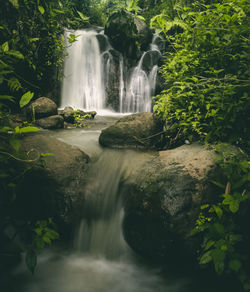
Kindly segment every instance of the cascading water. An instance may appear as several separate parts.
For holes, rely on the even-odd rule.
[[[68,48],[68,55],[65,60],[64,69],[64,76],[62,90],[61,107],[70,106],[81,109],[92,110],[96,110],[103,109],[105,104],[105,95],[104,78],[102,62],[98,41],[96,37],[98,33],[92,30],[78,30],[73,33],[78,36],[76,42]],[[73,32],[66,32],[66,38]]]
[[[113,50],[109,44],[107,38],[105,38],[107,45],[104,51],[100,51],[100,44],[98,40],[99,33],[93,30],[78,30],[73,33],[78,36],[77,41],[68,48],[68,55],[66,58],[64,66],[64,76],[62,90],[61,107],[70,106],[81,109],[101,111],[110,106],[109,101],[107,87],[110,86],[109,79],[113,80],[109,74],[117,74],[113,72],[120,72],[120,76],[116,76],[119,80],[119,87],[116,98],[119,105],[117,108],[121,113],[150,112],[152,109],[152,96],[154,95],[158,65],[157,65],[160,55],[160,51],[155,41],[155,36],[148,52],[144,52],[137,65],[131,72],[131,74],[127,74],[126,70],[129,70],[124,65],[123,57],[120,53],[118,64],[115,64],[111,50]],[[73,32],[66,32],[66,39],[69,35]],[[117,66],[117,70],[109,70],[113,67]],[[111,86],[116,87],[116,82]],[[152,56],[152,52],[157,53]]]
[[[85,192],[84,208],[82,212],[82,219],[77,232],[73,250],[69,253],[64,251],[48,251],[39,257],[38,267],[32,276],[24,265],[16,269],[6,291],[11,292],[125,292],[188,292],[185,288],[185,280],[164,279],[159,270],[152,268],[140,262],[124,241],[122,231],[122,221],[123,213],[119,188],[121,179],[125,179],[134,173],[141,164],[152,158],[153,153],[146,153],[129,150],[104,150],[100,148],[95,161],[91,167]],[[96,155],[96,150],[100,129],[97,125],[91,129],[77,129],[70,131],[65,130],[51,134],[67,143],[76,144],[82,144],[84,149],[87,141],[93,146],[88,149]],[[82,136],[82,143],[79,142]],[[95,139],[92,138],[95,133]]]

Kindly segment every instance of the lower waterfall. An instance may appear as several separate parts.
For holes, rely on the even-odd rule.
[[[49,133],[53,136],[73,145],[81,145],[84,151],[86,146],[92,146],[86,149],[95,161],[91,167],[85,193],[85,207],[82,211],[82,219],[77,230],[73,248],[69,250],[59,249],[48,250],[38,257],[38,265],[33,276],[23,262],[13,273],[5,291],[12,292],[137,292],[182,292],[193,291],[187,289],[187,279],[164,276],[161,270],[141,260],[127,245],[123,237],[122,228],[122,222],[123,212],[119,186],[121,180],[125,179],[135,171],[141,164],[152,158],[152,154],[130,150],[103,150],[98,144],[98,139],[100,132],[100,124],[88,129],[76,129],[69,131],[65,130]]]

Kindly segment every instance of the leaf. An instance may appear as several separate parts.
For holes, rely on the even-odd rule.
[[[211,182],[215,185],[223,189],[224,191],[225,186],[222,184],[216,181],[212,180]]]
[[[20,89],[21,87],[22,89],[22,87],[18,79],[14,77],[8,80],[8,85],[12,91],[16,91]]]
[[[57,9],[53,9],[53,11],[59,14],[64,14],[65,12],[61,10]]]
[[[40,129],[36,127],[28,126],[27,127],[21,128],[19,133],[21,134],[22,133],[27,133],[39,131]]]
[[[236,272],[238,272],[242,265],[242,264],[239,260],[235,259],[237,260],[231,260],[229,263],[229,265],[230,269]]]
[[[207,250],[211,248],[215,243],[215,241],[213,240],[209,240],[206,245],[205,248],[205,250]]]
[[[54,156],[54,153],[40,153],[40,156],[43,157]]]
[[[19,7],[19,5],[18,0],[9,0],[9,1],[17,10]]]
[[[22,53],[18,51],[12,50],[9,51],[5,53],[8,55],[10,55],[19,59],[24,59],[24,57]]]
[[[20,101],[19,103],[21,108],[22,108],[29,103],[32,98],[33,98],[34,94],[33,92],[29,91],[27,92],[22,96]]]
[[[198,262],[202,265],[206,264],[212,261],[211,251],[207,251],[209,252],[204,253],[200,259],[200,262]]]
[[[207,204],[204,204],[206,205],[203,205],[199,208],[202,210],[207,208],[211,205]]]
[[[31,272],[33,275],[36,266],[37,264],[37,257],[36,253],[32,250],[30,250],[26,253],[25,260],[26,264],[28,268]]]
[[[5,126],[4,127],[0,127],[0,133],[7,133],[7,132],[12,130],[12,128]]]
[[[82,13],[79,11],[77,11],[78,14],[83,21],[86,22],[89,20],[89,17],[84,16],[83,13]]]
[[[14,102],[15,102],[15,98],[12,96],[4,95],[0,95],[0,100],[8,100]]]
[[[219,274],[221,274],[224,270],[224,266],[225,252],[220,249],[213,249],[211,253],[211,255],[213,259],[214,264],[216,272]]]
[[[45,13],[45,9],[43,8],[44,7],[39,5],[38,8],[41,14],[43,15]]]
[[[20,140],[19,140],[15,138],[11,138],[10,140],[10,144],[16,152],[18,152],[20,148]]]
[[[2,47],[3,52],[5,52],[5,53],[9,51],[9,46],[8,42],[4,42],[6,43],[2,44],[1,49]]]
[[[213,208],[217,215],[219,219],[222,217],[223,213],[222,209],[219,207],[215,205],[213,205]]]
[[[32,38],[28,40],[30,41],[28,42],[32,42],[30,43],[35,42],[39,40],[39,38]]]

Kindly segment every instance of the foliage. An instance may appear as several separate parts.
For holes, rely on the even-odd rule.
[[[245,147],[249,146],[249,132],[247,128],[249,121],[250,104],[249,99],[249,55],[249,7],[246,0],[238,0],[232,1],[225,0],[216,2],[210,5],[206,5],[201,2],[194,3],[192,7],[178,8],[178,17],[169,23],[166,19],[166,15],[162,14],[154,18],[152,23],[157,29],[162,31],[171,42],[171,50],[166,54],[164,64],[161,68],[161,73],[165,80],[166,89],[156,97],[156,104],[153,110],[165,120],[169,129],[173,134],[180,130],[182,135],[190,140],[201,139],[208,141],[227,141],[233,143],[239,143]],[[174,34],[169,34],[170,29],[177,25],[182,28],[180,33]]]
[[[24,207],[24,193],[20,193],[19,187],[23,182],[26,172],[32,167],[31,163],[37,161],[43,168],[44,164],[44,157],[51,154],[30,152],[25,155],[20,150],[20,137],[27,133],[34,132],[39,129],[23,122],[21,126],[16,125],[15,118],[11,114],[12,109],[17,110],[26,106],[32,98],[48,92],[52,90],[56,79],[60,77],[60,68],[62,68],[64,45],[63,27],[78,27],[85,24],[87,18],[80,12],[72,8],[72,1],[42,0],[8,0],[1,4],[0,19],[0,88],[1,92],[0,99],[0,199],[0,252],[2,265],[7,263],[2,258],[14,256],[22,252],[26,252],[26,264],[33,273],[35,268],[37,253],[47,244],[58,237],[54,224],[51,218],[40,216],[33,217],[29,214],[22,212]],[[77,38],[72,34],[68,42],[72,44]],[[23,163],[30,166],[22,168],[18,163]],[[27,183],[32,185],[32,181]]]
[[[66,0],[51,0],[47,1],[43,0],[20,0],[12,1],[8,0],[1,4],[2,8],[0,12],[0,37],[1,41],[0,46],[0,90],[7,93],[9,88],[11,92],[23,93],[27,91],[33,91],[39,95],[48,93],[54,90],[56,80],[61,77],[61,72],[63,61],[65,45],[64,42],[64,27],[78,27],[86,22],[87,18],[84,18],[83,14],[73,10],[71,2]]]
[[[87,127],[86,120],[86,118],[91,118],[91,115],[90,114],[86,114],[79,110],[75,110],[74,113],[74,123],[75,127],[80,127],[78,128]]]
[[[223,273],[234,275],[240,280],[245,291],[250,291],[250,282],[248,277],[250,270],[250,258],[249,251],[250,237],[246,229],[248,229],[249,211],[250,204],[249,203],[250,195],[249,191],[250,183],[250,161],[242,158],[242,154],[237,154],[226,151],[220,155],[219,160],[220,167],[224,170],[227,181],[226,187],[220,182],[214,181],[213,183],[224,191],[219,201],[212,204],[208,204],[201,206],[201,213],[192,234],[202,233],[203,241],[199,255],[199,265],[206,266],[213,264],[215,270],[219,275]]]

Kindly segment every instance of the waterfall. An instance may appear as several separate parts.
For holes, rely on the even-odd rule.
[[[104,78],[102,62],[98,41],[96,37],[98,33],[92,30],[78,30],[73,33],[78,36],[76,42],[68,48],[68,55],[65,60],[64,69],[64,76],[62,90],[61,107],[70,106],[77,108],[89,110],[96,110],[103,109],[105,104],[105,95]],[[66,38],[68,37],[71,32],[66,32]]]
[[[158,67],[158,62],[161,56],[161,53],[158,44],[161,37],[154,35],[149,51],[143,53],[137,65],[131,70],[121,54],[111,48],[106,36],[93,30],[87,30],[78,30],[73,32],[77,37],[77,41],[70,45],[68,43],[68,55],[65,60],[64,69],[64,77],[62,87],[61,108],[67,106],[71,106],[76,109],[103,111],[108,108],[112,108],[122,113],[150,112],[152,109],[152,97],[155,92],[156,79]],[[66,39],[72,32],[65,32]]]
[[[80,251],[86,252],[94,256],[99,256],[107,258],[118,258],[125,250],[127,246],[123,238],[121,227],[123,215],[121,204],[121,198],[119,197],[118,190],[120,180],[124,172],[126,162],[124,156],[118,152],[110,151],[105,151],[103,154],[92,167],[85,193],[87,210],[84,212],[86,217],[82,219],[80,225],[75,242],[75,248]]]

